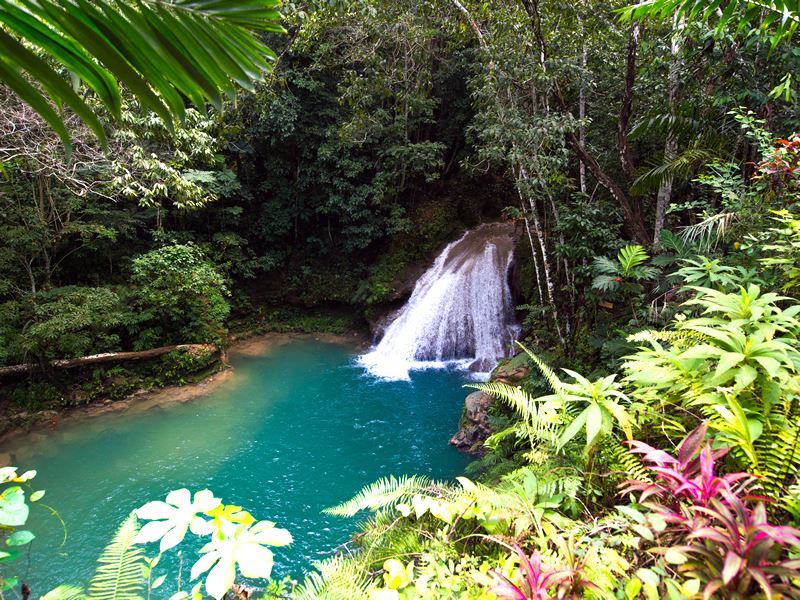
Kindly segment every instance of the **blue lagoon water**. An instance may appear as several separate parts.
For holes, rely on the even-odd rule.
[[[20,578],[31,586],[35,598],[60,583],[86,584],[94,571],[97,556],[120,522],[133,510],[148,500],[163,499],[169,490],[185,487],[193,491],[208,488],[225,502],[244,506],[258,519],[268,519],[291,531],[295,541],[289,548],[276,549],[275,576],[302,577],[312,561],[324,558],[352,535],[357,522],[323,515],[320,510],[348,499],[363,486],[385,475],[425,474],[435,478],[452,478],[464,468],[468,459],[447,445],[463,406],[465,374],[456,371],[434,370],[413,372],[410,381],[383,381],[369,376],[355,362],[355,349],[347,345],[308,338],[277,344],[261,356],[233,356],[234,374],[208,394],[184,403],[168,403],[141,410],[130,409],[66,423],[44,437],[2,448],[22,470],[37,469],[34,488],[47,490],[42,502],[56,509],[66,525],[66,535],[58,520],[41,506],[32,511],[28,527],[38,535],[20,564]],[[164,565],[176,570],[180,560],[172,554]],[[194,558],[187,555],[184,561],[184,579]]]

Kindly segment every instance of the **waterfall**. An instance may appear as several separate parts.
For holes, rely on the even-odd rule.
[[[380,378],[408,380],[410,370],[443,366],[456,361],[474,372],[489,372],[499,360],[506,356],[517,332],[514,320],[514,307],[507,279],[513,253],[513,226],[495,223],[483,225],[466,233],[444,249],[427,272],[418,280],[410,298],[387,328],[379,344],[370,352],[360,357],[360,362],[372,374]]]

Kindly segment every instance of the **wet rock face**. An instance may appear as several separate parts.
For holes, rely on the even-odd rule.
[[[489,395],[481,391],[477,391],[468,395],[465,400],[465,404],[458,430],[450,440],[450,444],[465,452],[479,456],[485,452],[483,444],[488,437],[493,433],[488,421],[488,414],[494,399]],[[512,366],[513,362],[497,368],[492,377],[492,382],[500,382],[515,386],[519,384],[530,372],[530,367],[526,365]]]
[[[450,439],[450,444],[463,451],[478,455],[483,454],[483,443],[491,433],[488,421],[488,411],[493,400],[491,396],[481,391],[477,391],[468,395],[465,401],[465,405],[457,433]]]
[[[510,363],[498,367],[492,376],[492,382],[499,382],[514,386],[518,385],[530,372],[530,367],[526,365],[511,366],[514,363]]]

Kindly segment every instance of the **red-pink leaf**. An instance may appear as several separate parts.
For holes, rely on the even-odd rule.
[[[758,582],[767,598],[770,599],[773,597],[773,592],[768,578],[764,572],[760,568],[750,567],[747,570],[750,575]]]
[[[730,550],[727,554],[722,572],[722,576],[723,582],[727,585],[738,575],[745,563],[745,559]]]
[[[681,465],[686,465],[696,454],[705,438],[707,431],[707,425],[703,423],[687,435],[678,447],[678,458]]]

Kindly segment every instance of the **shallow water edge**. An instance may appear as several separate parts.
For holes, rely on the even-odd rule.
[[[34,422],[14,427],[0,435],[0,447],[12,447],[36,443],[63,426],[111,413],[126,411],[141,412],[171,404],[181,404],[203,397],[217,390],[223,384],[236,377],[236,369],[226,360],[220,363],[220,368],[200,381],[143,390],[139,390],[119,400],[103,400],[84,405],[65,407],[60,410],[44,411],[41,418]],[[260,357],[296,340],[311,340],[346,345],[358,350],[367,346],[367,341],[363,335],[356,333],[343,335],[328,333],[283,333],[270,332],[233,340],[226,350],[227,356]],[[12,462],[9,452],[0,452],[0,467],[7,466]]]

